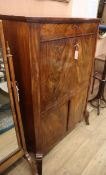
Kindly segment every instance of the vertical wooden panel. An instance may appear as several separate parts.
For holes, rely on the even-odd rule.
[[[31,140],[34,140],[34,130],[33,132],[34,127],[33,116],[32,101],[31,82],[31,74],[30,64],[29,41],[29,29],[27,23],[21,22],[10,21],[4,20],[3,23],[4,33],[5,37],[5,41],[8,41],[10,46],[13,57],[13,59],[15,71],[16,80],[19,88],[20,102],[21,111],[24,128],[26,138],[26,142],[31,143]]]

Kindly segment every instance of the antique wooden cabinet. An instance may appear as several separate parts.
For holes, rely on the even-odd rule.
[[[75,124],[83,119],[83,115],[86,109],[86,104],[91,72],[92,68],[94,55],[95,51],[96,42],[99,20],[95,19],[87,19],[55,18],[32,18],[3,16],[2,14],[1,18],[3,21],[3,25],[5,37],[9,44],[13,54],[16,77],[17,83],[19,87],[20,100],[21,110],[26,138],[27,142],[27,146],[34,151],[39,151],[45,154],[61,139],[74,128]]]

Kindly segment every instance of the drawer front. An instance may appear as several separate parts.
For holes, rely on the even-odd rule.
[[[96,23],[85,23],[81,24],[43,24],[41,25],[40,36],[41,41],[50,40],[62,38],[66,37],[70,37],[78,35],[83,35],[93,33],[95,34],[97,32],[98,24]]]

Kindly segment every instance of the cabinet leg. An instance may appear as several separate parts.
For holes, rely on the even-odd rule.
[[[32,171],[32,175],[37,175],[36,169],[36,165],[35,167],[34,162],[28,152],[25,153],[25,158],[26,158],[30,166]]]
[[[86,124],[89,125],[89,112],[87,110],[84,112],[84,116]]]
[[[37,153],[36,155],[36,159],[37,169],[38,175],[42,175],[42,163],[43,155],[41,153]]]

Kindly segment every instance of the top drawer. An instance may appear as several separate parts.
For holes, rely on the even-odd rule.
[[[50,40],[59,39],[67,37],[73,37],[78,35],[78,36],[80,35],[91,34],[89,33],[94,34],[97,32],[98,27],[98,23],[83,23],[81,24],[43,24],[41,25],[40,34],[40,39],[41,41]]]

